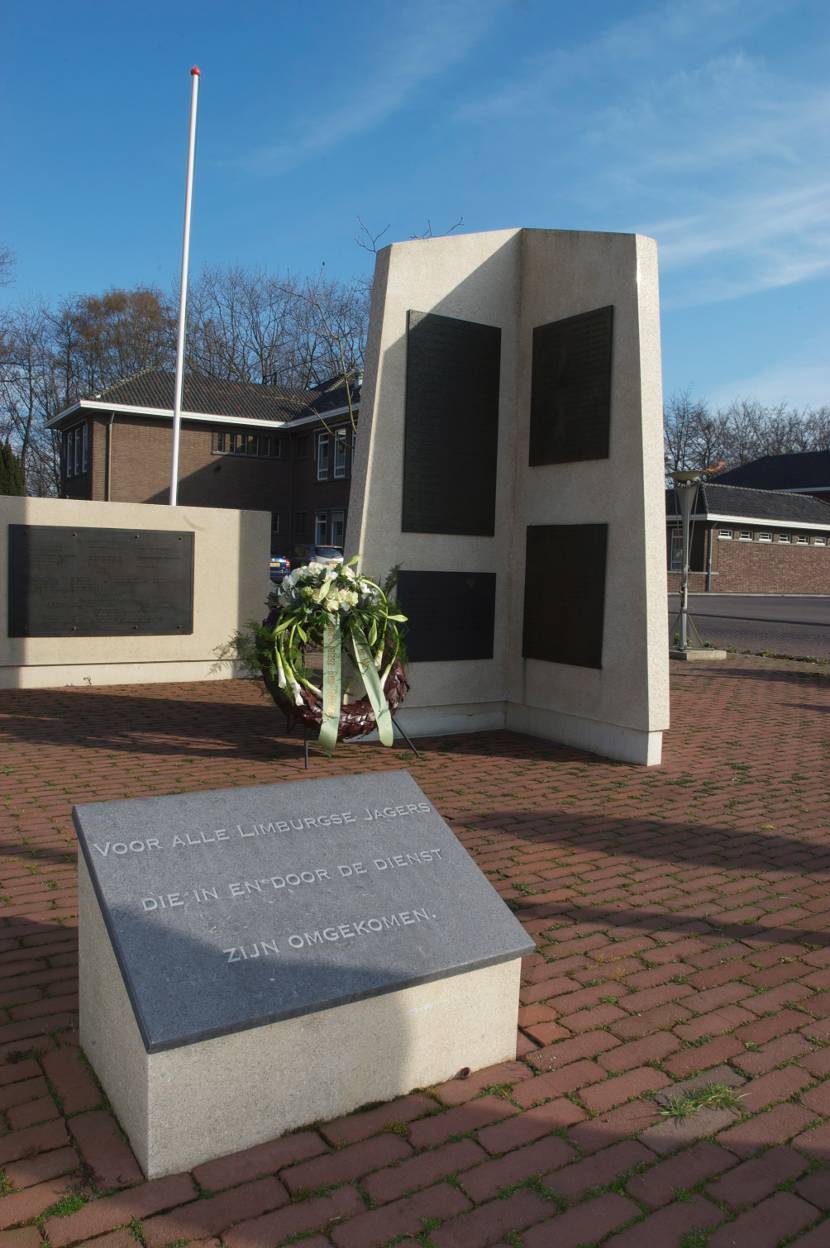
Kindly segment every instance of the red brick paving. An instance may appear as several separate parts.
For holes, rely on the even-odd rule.
[[[161,1180],[145,1183],[77,1044],[73,803],[301,777],[301,745],[282,736],[275,711],[249,682],[0,693],[0,1244],[0,1248],[159,1248],[172,1242],[211,1248],[266,1248],[297,1240],[311,1248],[506,1248],[595,1245],[613,1248],[712,1247],[830,1246],[830,676],[820,666],[739,656],[714,670],[672,670],[674,725],[659,769],[628,767],[504,732],[423,743],[423,759],[370,746],[346,747],[332,761],[314,756],[311,776],[407,766],[539,944],[524,969],[518,1060],[428,1089]],[[695,1077],[732,1086],[732,1102],[673,1121],[666,1105]]]

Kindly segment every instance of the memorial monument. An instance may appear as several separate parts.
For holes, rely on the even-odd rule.
[[[407,772],[391,772],[80,806],[73,812],[80,844],[80,1039],[148,1178],[189,1169],[202,1162],[272,1139],[292,1129],[453,1077],[463,1068],[476,1069],[515,1057],[520,961],[534,947],[529,937]]]
[[[382,250],[377,258],[358,443],[346,543],[366,573],[378,575],[399,564],[398,599],[410,622],[408,676],[412,688],[399,720],[411,735],[508,728],[637,763],[658,764],[668,717],[665,530],[657,258],[655,241],[636,235],[517,229],[400,243]]]

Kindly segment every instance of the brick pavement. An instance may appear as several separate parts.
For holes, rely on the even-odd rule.
[[[426,742],[420,762],[399,751],[356,745],[313,763],[312,776],[407,765],[539,944],[524,971],[518,1059],[161,1180],[145,1182],[77,1045],[74,844],[69,811],[74,802],[298,778],[301,747],[280,735],[277,715],[249,682],[0,693],[0,1248],[59,1248],[80,1243],[112,1248],[194,1243],[213,1248],[263,1248],[301,1241],[305,1248],[479,1248],[581,1248],[826,1247],[830,1244],[830,733],[830,676],[816,666],[742,656],[716,669],[672,671],[674,723],[661,769],[633,769],[509,733]]]

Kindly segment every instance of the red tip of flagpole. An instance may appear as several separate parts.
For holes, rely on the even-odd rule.
[[[190,72],[192,76],[200,76],[201,71],[198,66],[193,66]]]

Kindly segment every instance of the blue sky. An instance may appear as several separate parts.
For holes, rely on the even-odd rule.
[[[524,226],[645,232],[660,242],[665,389],[687,388],[717,404],[742,394],[800,405],[830,403],[830,84],[830,9],[825,0],[584,0],[576,6],[553,0],[259,0],[116,4],[108,0],[5,0],[0,29],[0,86],[6,178],[0,209],[0,239],[17,254],[16,283],[1,295],[5,303],[147,283],[170,286],[178,271],[191,63],[203,68],[191,265],[234,263],[305,274],[321,267],[343,279],[369,272],[372,258],[355,245],[359,217],[386,241],[407,238],[430,222],[437,234],[462,217],[464,231]]]

